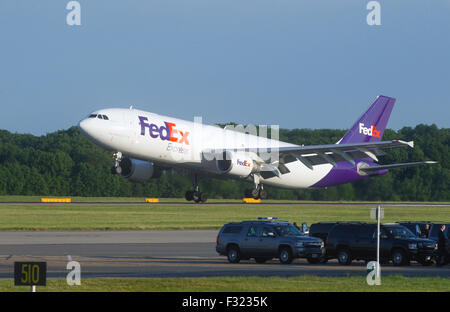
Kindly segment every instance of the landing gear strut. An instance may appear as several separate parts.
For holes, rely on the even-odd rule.
[[[198,177],[197,174],[194,174],[194,190],[192,191],[187,191],[185,194],[185,199],[189,201],[193,201],[197,203],[204,202],[208,201],[207,200],[207,194],[199,191],[198,181]]]
[[[114,174],[120,174],[122,173],[122,169],[120,165],[120,161],[122,160],[122,153],[120,152],[115,152],[117,153],[113,153],[114,165],[111,169],[111,173]]]

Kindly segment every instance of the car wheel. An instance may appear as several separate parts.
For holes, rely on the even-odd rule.
[[[232,263],[239,263],[240,259],[240,252],[238,247],[236,246],[230,246],[227,251],[227,257],[229,262]]]
[[[405,265],[407,262],[406,255],[404,251],[399,249],[392,251],[392,259],[393,265],[398,266]]]
[[[343,265],[350,265],[352,261],[351,255],[349,250],[345,249],[340,249],[342,250],[339,250],[337,255],[339,263]]]
[[[281,263],[284,264],[290,264],[293,260],[292,252],[290,248],[286,247],[284,247],[280,249],[279,258]]]

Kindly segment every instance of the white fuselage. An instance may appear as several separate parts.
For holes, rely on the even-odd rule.
[[[211,174],[218,174],[216,167],[210,158],[213,152],[217,155],[217,151],[224,150],[241,150],[245,148],[256,149],[272,148],[273,153],[272,160],[277,160],[276,147],[294,147],[295,145],[255,135],[233,130],[226,130],[216,126],[204,125],[200,122],[193,122],[160,115],[135,109],[105,109],[94,112],[93,115],[105,115],[109,119],[87,118],[79,122],[79,127],[84,134],[98,145],[110,151],[120,152],[124,155],[141,160],[148,161],[161,166],[185,169],[200,173]],[[312,171],[302,163],[297,160],[286,164],[286,166],[291,172],[261,180],[264,184],[287,188],[306,188],[312,186],[326,176],[332,168],[331,164],[316,165]],[[254,129],[247,126],[246,130]]]

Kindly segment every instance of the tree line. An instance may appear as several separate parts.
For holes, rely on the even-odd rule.
[[[96,146],[81,135],[77,127],[72,127],[67,130],[59,131],[42,136],[12,133],[0,129],[0,195],[82,196],[157,197],[183,197],[186,190],[192,189],[192,177],[181,175],[172,171],[167,171],[158,179],[153,179],[145,183],[133,183],[116,175],[111,175],[112,158],[107,152]],[[398,139],[415,143],[415,149],[404,148],[389,150],[385,156],[380,157],[380,164],[426,160],[435,160],[440,163],[430,166],[392,170],[384,176],[362,180],[352,183],[324,189],[314,189],[286,190],[265,186],[270,199],[326,200],[415,201],[450,201],[450,176],[449,163],[450,129],[421,124],[413,128],[405,127],[396,132],[387,128],[382,140]],[[329,144],[337,141],[345,134],[345,130],[322,129],[318,130],[304,129],[280,129],[280,140],[296,144]],[[200,189],[208,194],[209,198],[242,198],[244,188],[252,187],[250,183],[228,179],[213,179],[209,178],[200,180]]]

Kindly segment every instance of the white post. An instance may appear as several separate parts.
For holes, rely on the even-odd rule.
[[[31,292],[36,292],[36,287],[37,286],[33,285],[31,287]]]
[[[376,282],[379,286],[378,282],[379,283],[381,284],[380,271],[380,225],[381,213],[381,209],[380,205],[378,205],[377,212],[377,229],[378,227],[377,234],[377,261],[376,278]]]

